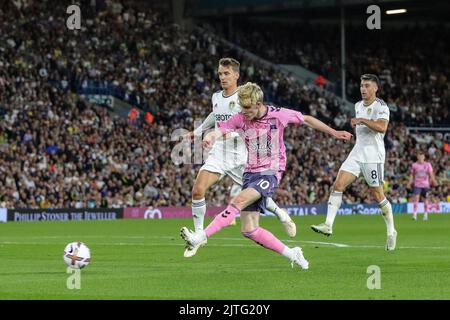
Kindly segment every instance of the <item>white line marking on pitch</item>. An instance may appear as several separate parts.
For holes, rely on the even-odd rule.
[[[143,239],[147,238],[166,239],[174,239],[174,236],[103,236],[87,235],[81,237],[86,238],[95,238],[106,239],[110,238],[129,239]],[[329,242],[311,241],[300,241],[288,239],[287,240],[281,240],[285,242],[296,243],[305,243],[318,244],[330,246],[341,247],[350,247],[352,246],[344,244],[338,243]],[[59,239],[76,238],[80,238],[80,236],[73,236],[67,235],[69,236],[58,236],[26,237],[29,239]],[[219,237],[218,237],[213,238],[219,240],[239,241],[243,241],[247,242],[248,240],[244,238]]]
[[[145,236],[134,236],[128,235],[124,236],[116,235],[107,236],[91,235],[85,235],[81,236],[77,235],[66,235],[64,236],[35,236],[27,237],[27,239],[64,239],[73,238],[77,239],[82,238],[87,239],[91,238],[98,239],[109,239],[113,238],[118,239],[163,239],[178,240],[178,236],[153,236],[149,235]],[[339,248],[384,248],[384,245],[352,245],[340,243],[317,241],[296,240],[288,239],[280,239],[281,241],[289,243],[318,244],[316,245],[333,246]],[[397,248],[408,249],[432,249],[443,250],[450,249],[450,247],[434,246],[430,247],[410,246],[400,246]],[[219,240],[248,242],[249,240],[243,237],[214,237],[213,239]],[[37,244],[39,243],[27,242],[14,242],[8,241],[4,242],[0,241],[0,244],[25,244],[30,245]],[[149,245],[151,244],[133,243],[126,244],[122,242],[122,245]],[[97,243],[103,245],[116,244],[111,242],[112,243]],[[58,243],[44,243],[40,242],[39,244],[45,244],[49,245]],[[230,244],[223,244],[222,246],[235,246]],[[161,243],[157,245],[169,245],[166,243]]]
[[[381,245],[346,245],[346,244],[322,242],[308,241],[282,240],[286,242],[297,243],[304,243],[312,245],[321,245],[332,246],[340,248],[385,248]],[[154,243],[156,242],[148,243],[140,243],[118,242],[110,242],[106,243],[95,243],[95,245],[106,246],[118,245],[119,246],[150,246],[148,247],[157,246],[184,246],[184,243],[170,243],[164,242]],[[24,242],[4,241],[0,241],[0,245],[57,245],[58,243],[54,242],[48,243],[38,242],[40,243],[32,242]],[[242,244],[218,244],[214,243],[212,244],[208,244],[208,246],[217,247],[248,247],[259,248],[256,246],[252,243]],[[397,249],[418,249],[422,250],[425,249],[448,250],[450,249],[450,247],[429,247],[407,246],[401,246]],[[241,240],[236,238],[215,238],[218,240]],[[247,241],[249,240],[243,239]]]

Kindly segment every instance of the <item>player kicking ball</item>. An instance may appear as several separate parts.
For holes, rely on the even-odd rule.
[[[197,247],[230,223],[237,214],[241,213],[241,234],[267,249],[272,250],[284,256],[290,260],[292,266],[297,265],[303,269],[309,269],[309,263],[304,257],[301,247],[291,248],[285,245],[269,231],[259,226],[259,217],[266,207],[268,197],[273,194],[280,182],[286,167],[286,151],[283,137],[285,128],[290,124],[305,124],[313,128],[329,134],[336,138],[348,140],[353,136],[349,132],[335,130],[315,118],[290,109],[263,105],[263,93],[259,86],[250,82],[238,88],[238,96],[241,106],[241,112],[235,115],[228,120],[218,124],[218,129],[206,135],[204,142],[205,147],[211,146],[220,138],[224,136],[228,137],[232,132],[238,132],[243,139],[248,152],[248,156],[244,172],[242,191],[232,199],[225,210],[218,214],[212,222],[203,230],[195,232],[189,231],[185,226],[180,230],[181,237],[185,240],[187,247]]]
[[[233,180],[233,184],[231,188],[230,196],[234,197],[241,191],[243,182],[242,178],[247,157],[247,151],[244,143],[238,134],[234,134],[230,139],[217,141],[211,149],[208,156],[204,164],[200,169],[193,186],[192,193],[192,213],[195,231],[201,231],[204,227],[204,219],[206,211],[206,203],[205,196],[208,189],[224,177],[228,176]],[[230,118],[241,111],[237,93],[238,85],[240,63],[236,60],[232,58],[223,58],[219,60],[218,73],[222,90],[217,92],[212,95],[212,111],[201,125],[185,137],[191,139],[195,136],[201,136],[203,132],[211,128],[217,127],[218,124]],[[277,216],[288,236],[293,237],[296,235],[296,226],[285,209],[282,209],[268,196],[266,206],[267,210]],[[187,247],[184,253],[184,257],[191,257],[195,255],[198,247]],[[235,224],[234,218],[229,224]]]
[[[424,213],[423,220],[426,221],[428,220],[428,209],[429,205],[428,196],[428,192],[430,188],[430,179],[432,185],[436,186],[438,185],[434,174],[432,166],[430,162],[425,161],[425,155],[423,151],[419,151],[416,162],[412,164],[411,171],[410,181],[410,185],[413,186],[414,201],[413,208],[413,220],[417,220],[418,203],[421,196],[424,198]]]
[[[312,230],[330,237],[333,233],[332,229],[335,217],[342,203],[342,196],[345,189],[359,177],[362,172],[371,193],[376,200],[380,208],[387,227],[387,235],[386,250],[390,251],[395,249],[396,245],[397,232],[394,227],[394,222],[391,203],[384,196],[383,185],[384,167],[385,157],[384,136],[388,127],[389,117],[389,109],[384,101],[375,97],[379,87],[379,81],[377,75],[367,74],[361,75],[360,91],[363,99],[355,104],[356,118],[351,119],[351,123],[352,127],[356,127],[356,143],[349,155],[342,165],[340,169],[328,202],[327,215],[325,223],[311,226]]]

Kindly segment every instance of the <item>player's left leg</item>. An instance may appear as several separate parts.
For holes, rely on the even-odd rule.
[[[192,213],[194,224],[195,231],[203,229],[205,215],[206,213],[206,205],[205,196],[206,192],[210,187],[218,182],[221,178],[221,174],[219,173],[207,170],[200,170],[197,176],[192,189]]]
[[[391,203],[385,197],[383,189],[384,165],[383,163],[379,163],[371,164],[365,163],[363,167],[363,173],[366,181],[369,186],[371,193],[377,202],[380,208],[387,227],[387,235],[386,250],[389,251],[394,250],[396,246],[397,231],[395,230],[393,214]]]
[[[266,201],[266,209],[277,217],[282,224],[284,230],[287,235],[291,237],[295,237],[296,233],[296,225],[295,223],[289,215],[286,209],[283,209],[278,206],[270,196]]]
[[[428,190],[427,188],[423,188],[422,191],[422,195],[424,199],[424,213],[423,220],[426,221],[428,220],[429,205]]]
[[[355,181],[360,174],[361,170],[360,165],[354,158],[350,156],[344,162],[341,166],[338,173],[337,177],[333,185],[331,194],[330,194],[328,202],[326,219],[324,223],[321,223],[317,225],[311,225],[311,229],[316,232],[323,234],[327,236],[331,236],[333,232],[333,224],[338,211],[342,203],[342,199],[344,190],[351,184]]]
[[[291,262],[292,268],[295,263],[303,269],[309,269],[309,262],[304,258],[302,250],[300,247],[291,248],[287,246],[276,237],[269,231],[259,226],[259,211],[243,211],[241,214],[241,231],[244,236],[267,249],[274,251],[288,258]]]
[[[231,199],[232,199],[237,196],[242,189],[242,182],[239,184],[235,182],[234,181],[230,191],[230,195]],[[236,218],[231,221],[230,225],[236,225]]]
[[[270,196],[267,200],[266,207],[267,211],[272,212],[279,220],[282,224],[285,231],[290,237],[295,237],[296,233],[296,226],[286,210],[281,208],[275,203]],[[226,173],[233,181],[233,185],[231,189],[230,195],[233,199],[240,191],[243,183],[242,179],[244,172],[245,165],[236,164],[236,162],[231,162],[231,164],[226,172]],[[236,224],[235,219],[231,222],[232,226]]]
[[[415,187],[413,191],[413,215],[412,219],[415,220],[417,220],[417,215],[419,203],[420,198],[421,188],[417,188]]]
[[[387,200],[384,194],[383,190],[381,186],[377,187],[370,187],[371,192],[378,204],[380,208],[387,227],[387,236],[386,251],[390,251],[395,249],[396,243],[397,231],[395,230],[394,221],[391,203]]]
[[[218,232],[225,227],[230,225],[231,221],[235,219],[236,215],[244,208],[256,201],[261,197],[261,194],[253,188],[248,188],[241,191],[237,196],[233,198],[228,206],[214,218],[214,219],[204,230],[200,230],[193,232],[184,227],[181,229],[180,234],[185,241],[188,248],[195,248],[195,254],[201,246],[207,243],[207,238]],[[188,257],[194,256],[192,255]]]
[[[282,224],[283,228],[287,235],[291,237],[295,237],[296,233],[296,224],[291,218],[286,210],[279,207],[271,197],[266,200],[266,207],[267,211],[272,212],[278,219]],[[242,186],[234,182],[231,188],[230,195],[233,199],[241,190]],[[231,221],[230,225],[236,225],[236,219]]]

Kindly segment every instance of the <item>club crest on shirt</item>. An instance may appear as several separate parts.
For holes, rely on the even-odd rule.
[[[370,115],[372,111],[372,109],[370,108],[367,109],[367,114]]]
[[[229,102],[229,107],[232,111],[233,109],[236,105],[237,104],[233,101],[230,101],[232,102]]]

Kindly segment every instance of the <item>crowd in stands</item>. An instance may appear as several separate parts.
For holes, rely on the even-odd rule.
[[[19,9],[10,3],[0,9],[0,141],[0,207],[13,208],[109,207],[113,208],[137,206],[190,205],[191,190],[199,165],[173,164],[171,155],[176,141],[171,141],[171,133],[180,128],[193,129],[194,120],[204,119],[211,110],[210,97],[218,88],[216,69],[218,60],[225,55],[232,55],[242,61],[241,82],[249,80],[259,83],[273,103],[291,107],[315,116],[336,127],[349,129],[350,115],[340,111],[338,100],[331,94],[322,94],[310,85],[297,83],[293,78],[245,59],[219,42],[211,35],[198,32],[186,33],[166,21],[164,16],[149,9],[140,10],[119,6],[112,10],[92,11],[83,22],[81,30],[69,31],[65,24],[65,6],[59,2],[34,2]],[[340,165],[351,148],[350,144],[338,144],[319,133],[301,127],[289,129],[286,136],[289,158],[287,172],[275,197],[280,204],[313,203],[326,201],[330,187]],[[386,186],[396,202],[409,196],[406,182],[410,157],[419,146],[427,149],[441,186],[432,193],[437,201],[448,195],[448,156],[442,149],[448,138],[436,135],[431,142],[418,142],[400,126],[387,133],[388,161],[386,168]],[[110,108],[93,104],[78,94],[79,86],[87,86],[90,81],[112,84],[123,91],[125,99],[132,96],[144,105],[141,116],[130,119],[120,117]],[[221,206],[227,199],[230,181],[225,179],[208,193],[208,203]],[[348,202],[370,202],[364,184],[360,183],[349,190],[344,199]],[[146,121],[145,112],[151,110],[154,121]]]
[[[346,67],[347,98],[355,102],[360,100],[359,85],[360,75],[364,73],[373,73],[379,75],[382,83],[380,94],[396,113],[393,122],[399,122],[411,126],[429,127],[434,126],[448,126],[450,122],[450,56],[444,53],[450,51],[450,27],[438,24],[417,25],[408,25],[393,27],[385,24],[380,30],[369,30],[363,26],[351,24],[346,25]],[[285,24],[277,22],[246,19],[235,19],[230,40],[256,54],[276,63],[300,65],[313,72],[328,80],[328,84],[333,83],[335,92],[340,91],[341,65],[341,30],[338,21],[334,24],[291,23]],[[226,24],[215,27],[226,35]]]
[[[280,203],[315,203],[328,201],[330,189],[337,175],[340,166],[350,151],[353,143],[346,143],[327,138],[324,134],[300,127],[287,130],[288,165],[287,173],[284,177],[277,193],[277,199],[282,199]],[[409,200],[412,192],[412,187],[409,183],[411,164],[415,161],[418,150],[424,150],[427,158],[431,162],[436,173],[439,186],[430,190],[433,201],[447,201],[450,172],[449,167],[449,153],[444,151],[444,144],[450,137],[440,133],[428,134],[415,136],[407,133],[405,125],[397,125],[388,129],[385,140],[386,149],[385,180],[384,190],[393,203],[404,203]],[[365,180],[361,176],[358,181],[351,185],[344,193],[344,201],[348,203],[373,203],[374,199],[370,195]],[[305,137],[305,140],[297,137]]]

